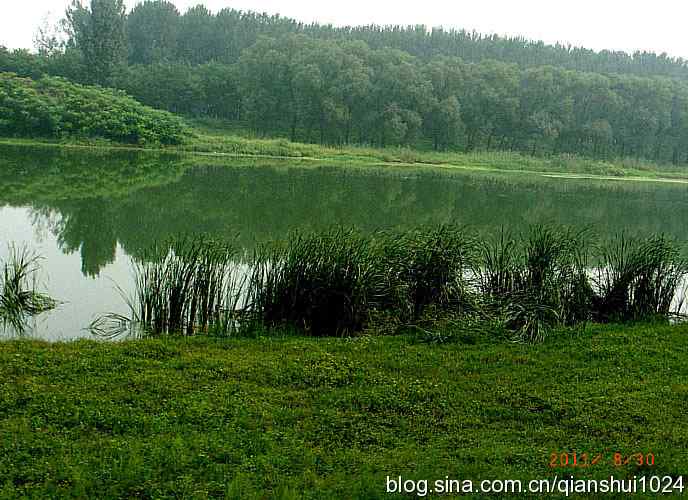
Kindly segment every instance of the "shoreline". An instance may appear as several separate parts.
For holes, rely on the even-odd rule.
[[[321,163],[328,162],[345,162],[361,166],[408,168],[431,168],[439,170],[458,170],[468,172],[482,172],[540,176],[553,179],[576,180],[645,182],[688,184],[688,171],[663,172],[659,166],[653,169],[640,170],[600,161],[577,159],[570,160],[575,167],[570,168],[553,166],[560,158],[547,159],[526,157],[517,153],[499,152],[467,153],[441,153],[437,155],[450,157],[432,160],[433,152],[399,149],[369,149],[355,146],[339,149],[310,144],[293,143],[279,139],[248,139],[232,135],[206,137],[205,142],[198,141],[178,146],[140,146],[97,141],[73,142],[60,142],[43,139],[21,139],[0,137],[0,145],[20,147],[44,147],[64,149],[138,152],[168,154],[201,158],[244,158]],[[577,163],[601,169],[600,173],[583,172]],[[286,154],[255,151],[266,148],[277,149]],[[526,168],[508,166],[516,162],[533,164]],[[402,156],[415,156],[419,159],[405,160]],[[615,167],[614,174],[603,171]]]

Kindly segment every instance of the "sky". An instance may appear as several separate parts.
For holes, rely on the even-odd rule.
[[[279,14],[307,22],[315,21],[340,25],[381,24],[421,24],[473,30],[486,34],[519,35],[549,43],[562,42],[598,50],[606,49],[627,51],[646,50],[688,59],[688,39],[685,35],[685,24],[688,12],[688,2],[681,0],[569,0],[427,0],[420,1],[329,0],[172,0],[181,12],[201,2],[214,12],[225,7]],[[44,19],[58,20],[71,0],[0,0],[0,44],[12,48],[33,48],[33,34]],[[127,7],[131,8],[141,0],[125,0]]]

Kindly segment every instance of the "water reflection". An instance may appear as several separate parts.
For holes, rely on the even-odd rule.
[[[120,300],[110,280],[126,284],[130,257],[141,258],[148,246],[176,235],[204,232],[236,241],[247,250],[259,242],[283,238],[293,229],[317,229],[339,223],[367,230],[446,222],[472,225],[481,232],[494,233],[503,226],[516,229],[532,222],[555,222],[577,226],[593,225],[601,236],[624,230],[632,232],[663,232],[684,239],[688,228],[688,202],[685,185],[556,179],[510,174],[496,175],[441,172],[437,170],[340,166],[228,159],[207,161],[204,166],[193,165],[194,158],[159,153],[105,152],[0,146],[0,246],[9,241],[24,242],[45,256],[44,269],[59,299],[74,304],[75,321],[56,320],[54,313],[42,331],[60,331],[72,337],[97,314],[116,311]]]

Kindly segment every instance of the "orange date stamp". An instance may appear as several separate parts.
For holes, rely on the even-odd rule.
[[[549,459],[549,468],[586,468],[598,465],[602,465],[618,467],[632,466],[645,467],[651,467],[655,466],[655,455],[649,451],[645,453],[641,452],[626,454],[618,452],[611,453],[601,452],[572,452],[551,452]]]

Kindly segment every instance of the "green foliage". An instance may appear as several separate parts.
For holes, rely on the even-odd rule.
[[[52,138],[75,137],[102,138],[114,141],[135,144],[179,144],[185,136],[186,128],[182,121],[168,113],[144,106],[121,92],[71,83],[61,78],[49,77],[33,80],[8,73],[0,73],[0,135],[19,137],[43,137]]]
[[[591,233],[546,225],[535,225],[517,238],[502,232],[498,239],[490,240],[447,225],[399,232],[378,230],[369,235],[339,228],[319,232],[291,234],[286,242],[261,245],[249,259],[223,249],[218,260],[215,245],[199,240],[174,245],[172,251],[156,248],[135,267],[136,293],[130,303],[132,321],[151,334],[247,334],[265,329],[286,328],[314,336],[351,335],[370,330],[394,333],[407,329],[417,330],[431,339],[445,320],[459,324],[510,332],[515,340],[541,343],[555,328],[584,326],[589,321],[611,321],[666,320],[682,312],[681,292],[688,277],[688,267],[678,245],[662,237],[639,238],[631,247],[623,243],[593,247]],[[115,320],[114,334],[122,333],[122,317],[105,318],[94,323],[95,330],[103,330]]]
[[[179,13],[177,9],[172,3],[162,0],[147,0],[136,5],[129,14],[126,21],[126,31],[129,54],[129,61],[133,64],[149,64],[172,59],[177,51],[177,44],[179,25]]]
[[[77,2],[68,11],[70,38],[64,49],[40,56],[0,48],[0,70],[36,78],[45,73],[88,83],[95,81],[122,89],[147,105],[191,116],[221,118],[250,128],[257,134],[332,145],[352,144],[458,151],[516,151],[533,156],[575,155],[601,159],[639,159],[684,166],[688,161],[688,83],[685,61],[648,53],[591,52],[586,50],[463,32],[413,26],[340,28],[302,24],[288,18],[224,9],[215,14],[200,4],[181,14],[170,1],[148,0],[136,6],[124,21],[121,0],[93,0],[88,8]],[[124,65],[123,25],[127,32],[129,66]]]
[[[5,329],[10,329],[16,333],[23,333],[27,326],[27,321],[33,317],[56,307],[56,301],[45,294],[37,291],[36,275],[39,270],[38,262],[39,258],[31,253],[25,248],[21,249],[11,248],[8,259],[4,262],[0,262],[0,324]]]
[[[256,499],[274,498],[384,500],[386,475],[418,479],[508,478],[525,480],[554,476],[549,464],[553,452],[605,454],[596,466],[557,469],[563,475],[584,479],[634,478],[649,474],[678,477],[688,469],[688,429],[685,425],[687,326],[646,324],[630,326],[594,325],[578,336],[563,335],[536,346],[491,341],[423,344],[408,336],[335,339],[293,337],[245,339],[167,338],[107,343],[85,341],[50,344],[32,341],[0,342],[0,496],[8,498],[207,498]],[[614,466],[613,453],[628,454],[654,452],[656,467]]]
[[[198,66],[194,66],[184,63],[163,62],[146,65],[132,65],[120,71],[113,81],[114,86],[123,90],[138,100],[150,106],[189,116],[220,117],[227,119],[235,119],[239,117],[240,98],[236,83],[236,72],[233,67],[216,63],[210,63]]]
[[[104,85],[109,83],[111,78],[118,68],[125,63],[127,54],[125,31],[126,10],[123,0],[91,0],[88,8],[83,6],[80,0],[74,0],[66,12],[67,29],[70,36],[69,44],[82,54],[86,68],[88,81]]]

